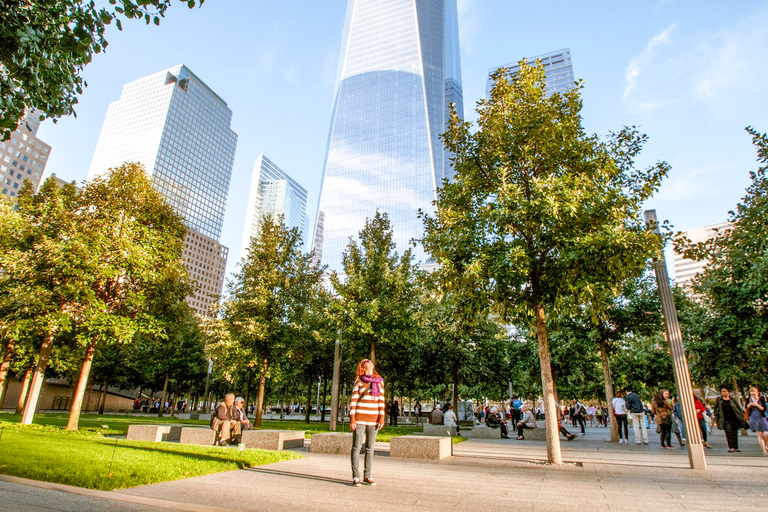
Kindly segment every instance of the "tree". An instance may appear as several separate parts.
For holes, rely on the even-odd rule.
[[[691,324],[696,327],[690,345],[692,362],[700,378],[715,386],[736,383],[741,386],[751,383],[766,385],[765,368],[768,364],[768,240],[764,234],[768,221],[768,137],[748,126],[747,132],[751,135],[757,150],[760,167],[749,175],[752,181],[736,210],[729,212],[730,228],[722,230],[713,239],[693,244],[681,233],[676,236],[675,247],[687,257],[700,261],[708,261],[703,272],[694,279],[691,298],[699,307],[690,311],[696,317]]]
[[[221,308],[222,322],[229,334],[221,339],[229,339],[236,344],[242,357],[240,365],[248,365],[257,369],[259,376],[258,404],[254,426],[260,427],[266,381],[275,356],[284,354],[289,351],[297,330],[292,323],[293,308],[300,309],[304,303],[307,291],[315,289],[321,283],[322,271],[317,263],[312,264],[312,254],[303,252],[300,232],[295,228],[287,229],[281,217],[276,221],[265,217],[260,223],[258,236],[251,237],[248,253],[235,279],[227,284],[229,296]]]
[[[79,76],[84,66],[91,62],[93,55],[105,50],[108,44],[105,38],[106,27],[114,20],[118,28],[122,30],[121,19],[143,19],[148,25],[152,20],[157,26],[171,4],[171,0],[109,0],[110,6],[98,7],[94,1],[74,0],[0,0],[0,97],[4,98],[0,106],[0,126],[3,140],[7,140],[18,125],[26,110],[35,109],[46,117],[57,118],[74,113],[77,97],[88,84]],[[183,0],[192,9],[196,0]]]
[[[366,219],[365,227],[359,232],[359,243],[352,238],[342,256],[343,276],[333,271],[330,279],[338,298],[336,320],[348,345],[350,356],[354,358],[368,357],[375,362],[378,370],[389,379],[388,393],[394,393],[396,381],[401,380],[412,360],[409,348],[416,334],[415,323],[415,313],[419,306],[420,292],[417,282],[419,272],[414,264],[411,248],[405,249],[401,257],[395,250],[395,245],[392,240],[392,227],[386,213],[377,212],[372,219]]]
[[[668,170],[663,162],[643,171],[635,170],[633,160],[647,139],[632,128],[624,128],[606,141],[585,134],[581,124],[580,85],[565,94],[547,94],[544,69],[521,61],[519,72],[509,81],[505,69],[493,73],[494,84],[489,97],[478,103],[479,129],[473,134],[470,123],[464,122],[453,112],[449,129],[444,136],[446,148],[455,155],[455,182],[444,182],[437,195],[435,215],[424,215],[425,232],[424,246],[449,274],[485,281],[486,293],[477,295],[478,305],[493,306],[503,320],[522,325],[532,321],[536,333],[546,419],[548,462],[562,464],[557,427],[557,414],[547,331],[547,315],[558,315],[568,303],[584,304],[607,293],[615,294],[626,277],[641,273],[649,256],[660,251],[659,237],[648,232],[641,218],[641,204],[651,196]]]
[[[97,348],[114,343],[130,343],[138,331],[163,336],[167,327],[150,314],[150,305],[165,302],[178,303],[186,288],[182,285],[187,276],[181,258],[186,230],[181,218],[153,187],[150,179],[141,164],[126,163],[88,181],[77,201],[77,229],[86,250],[79,263],[82,270],[78,283],[77,313],[75,323],[77,340],[86,349],[70,412],[67,429],[76,430],[93,357]],[[169,282],[182,290],[169,294]]]

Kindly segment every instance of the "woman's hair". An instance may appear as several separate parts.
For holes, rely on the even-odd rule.
[[[754,389],[759,396],[759,388],[755,385],[749,387],[749,392],[750,392]]]
[[[361,378],[360,377],[360,376],[366,373],[364,367],[365,363],[371,363],[373,366],[373,362],[368,359],[363,359],[359,364],[357,368],[356,375],[356,380]],[[380,378],[380,376],[376,370],[375,369],[375,364],[374,367],[373,375]]]
[[[669,390],[663,389],[659,391],[655,395],[654,399],[654,403],[659,407],[663,407],[665,403],[664,392]]]

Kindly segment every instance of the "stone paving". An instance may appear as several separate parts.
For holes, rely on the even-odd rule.
[[[534,441],[472,439],[453,446],[453,457],[439,461],[424,461],[389,458],[388,443],[377,443],[373,475],[379,485],[373,487],[350,487],[349,456],[306,453],[305,458],[249,469],[211,475],[106,493],[122,500],[149,498],[155,507],[173,508],[173,503],[184,503],[186,510],[213,506],[230,510],[311,511],[358,511],[365,501],[378,511],[413,510],[417,511],[490,510],[500,507],[529,511],[673,509],[711,511],[745,511],[768,510],[768,457],[762,456],[754,434],[740,438],[742,453],[728,454],[723,434],[717,430],[710,440],[714,449],[706,451],[709,471],[693,471],[687,468],[686,449],[662,450],[654,433],[649,445],[607,443],[607,430],[588,428],[587,434],[571,442],[562,441],[565,466],[554,467],[542,463],[546,456],[545,443]],[[42,510],[76,510],[80,512],[107,509],[102,500],[96,505],[87,501],[79,508],[57,508],[63,501],[76,499],[61,491],[62,499],[52,495],[38,496],[38,503],[56,504]],[[35,496],[35,490],[22,486],[13,489],[0,481],[0,503],[6,505],[17,491]],[[160,510],[146,505],[120,501],[109,505],[109,511]],[[7,508],[0,506],[1,510],[30,510],[26,508]]]

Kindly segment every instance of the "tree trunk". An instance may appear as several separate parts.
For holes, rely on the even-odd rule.
[[[282,421],[284,418],[285,397],[285,393],[284,388],[282,394],[280,401],[280,420]]]
[[[306,423],[310,423],[310,418],[312,402],[312,390],[313,380],[310,376],[308,379],[307,398],[305,418]]]
[[[452,369],[453,373],[453,400],[454,412],[458,415],[458,384],[459,386],[458,377],[458,363],[454,360]]]
[[[536,323],[538,347],[538,352],[540,363],[544,406],[547,443],[547,456],[549,464],[563,465],[559,436],[557,410],[554,393],[554,387],[551,368],[551,360],[548,342],[544,307],[538,303],[534,308]]]
[[[374,365],[375,367],[375,345],[374,341],[371,341],[370,359],[371,361]]]
[[[327,389],[328,381],[327,377],[323,377],[323,390],[322,401],[321,418],[321,422],[325,422],[325,411],[326,401]]]
[[[0,363],[0,410],[2,410],[8,386],[8,377],[10,362],[13,354],[14,344],[12,340],[8,340],[6,345],[2,363]]]
[[[732,384],[733,388],[734,396],[739,404],[743,407],[744,407],[744,401],[742,400],[743,396],[739,387],[737,380],[735,376],[733,376],[732,379]]]
[[[166,373],[165,379],[159,407],[158,410],[158,417],[162,417],[164,413],[166,398],[167,400],[167,392],[169,380],[169,373]]]
[[[610,436],[611,442],[618,442],[619,440],[618,424],[614,415],[614,411],[612,403],[614,395],[610,365],[607,350],[607,343],[603,340],[599,341],[604,377],[604,386],[608,412],[608,418],[610,425]]]
[[[171,418],[173,418],[175,414],[175,410],[176,410],[175,404],[178,400],[178,398],[176,394],[175,396],[175,392],[170,394],[169,400],[170,414]]]
[[[247,384],[244,397],[245,402],[243,408],[244,412],[247,418],[247,414],[250,396],[250,392],[252,384],[252,379],[253,373],[248,369],[248,377]]]
[[[88,379],[95,349],[94,345],[89,343],[86,348],[85,358],[83,362],[70,411],[68,422],[66,428],[68,430],[78,430],[79,419]]]
[[[30,385],[29,395],[25,403],[21,421],[21,424],[32,424],[44,378],[44,375],[48,365],[52,348],[53,336],[52,332],[45,333],[45,336],[40,351],[36,368],[32,375],[32,379]]]
[[[266,375],[268,366],[268,359],[263,359],[261,371],[260,376],[258,398],[258,406],[256,411],[256,415],[254,423],[254,427],[261,427],[261,423],[263,407],[264,397],[264,391],[266,379]]]
[[[15,414],[21,414],[25,405],[29,389],[33,371],[33,367],[30,367],[26,372],[22,381],[22,385],[20,394],[18,400],[17,406]]]
[[[105,410],[106,400],[108,393],[109,382],[107,379],[103,384],[102,392],[99,401],[98,414],[103,416]]]

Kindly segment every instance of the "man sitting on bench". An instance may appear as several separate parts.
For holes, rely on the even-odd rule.
[[[216,408],[211,420],[211,428],[217,432],[216,440],[217,444],[224,446],[240,439],[241,431],[241,426],[240,422],[234,419],[233,406],[235,399],[235,395],[230,393],[225,396],[225,402],[221,404]]]
[[[522,419],[519,420],[517,426],[518,435],[517,440],[524,440],[524,430],[537,428],[536,420],[528,405],[525,404],[520,407],[520,411],[522,414]]]

